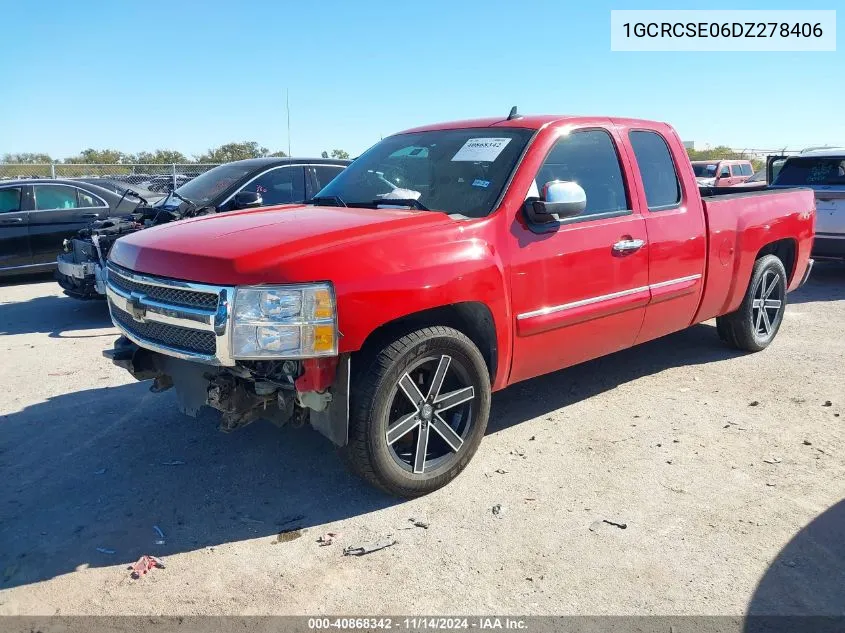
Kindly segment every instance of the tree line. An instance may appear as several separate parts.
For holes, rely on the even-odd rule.
[[[0,157],[0,164],[127,164],[169,164],[222,163],[245,159],[261,157],[284,157],[288,155],[283,151],[272,152],[267,148],[254,141],[225,143],[202,154],[189,157],[176,150],[158,149],[154,151],[144,151],[134,154],[112,149],[85,149],[77,155],[58,160],[45,153],[7,153]],[[726,146],[718,146],[711,149],[703,150],[687,149],[690,160],[743,159],[743,155]],[[350,154],[343,149],[334,149],[330,152],[324,151],[320,154],[324,158],[349,159]],[[755,159],[750,159],[755,170],[762,168],[765,163]]]
[[[225,143],[202,154],[189,157],[176,150],[158,149],[154,151],[144,151],[133,154],[113,149],[85,149],[77,155],[61,159],[56,159],[45,153],[3,153],[0,163],[7,164],[163,164],[222,163],[252,158],[267,157],[284,157],[288,155],[283,151],[272,152],[267,148],[254,141]],[[341,149],[334,149],[330,153],[324,150],[321,155],[325,158],[349,159],[349,153]]]

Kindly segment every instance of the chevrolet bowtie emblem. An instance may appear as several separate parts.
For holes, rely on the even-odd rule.
[[[146,309],[142,302],[144,295],[136,293],[131,293],[131,294],[127,301],[131,316],[136,321],[141,323],[145,322]]]

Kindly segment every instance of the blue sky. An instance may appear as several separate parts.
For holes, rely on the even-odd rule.
[[[502,114],[516,103],[523,113],[602,114],[658,119],[673,123],[685,140],[754,148],[792,147],[845,142],[845,43],[835,52],[799,53],[611,53],[609,42],[610,9],[680,8],[677,3],[583,2],[516,0],[335,1],[251,0],[221,2],[89,0],[40,2],[35,16],[32,3],[4,1],[0,45],[0,152],[43,151],[61,159],[88,147],[135,151],[168,148],[194,155],[228,141],[255,140],[272,149],[287,149],[285,94],[290,91],[293,154],[310,155],[340,147],[356,155],[384,135],[428,122]],[[795,2],[715,2],[711,8],[797,8]],[[804,9],[833,9],[839,2],[800,4]],[[837,16],[840,33],[844,10]]]

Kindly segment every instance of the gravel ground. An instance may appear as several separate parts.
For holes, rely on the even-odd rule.
[[[768,350],[755,355],[739,355],[722,346],[711,322],[643,346],[515,386],[495,396],[488,435],[467,470],[450,486],[422,499],[404,503],[377,493],[346,473],[328,442],[310,429],[282,429],[260,422],[230,435],[219,434],[210,415],[197,421],[179,415],[172,394],[153,394],[100,356],[115,337],[103,302],[82,303],[62,296],[50,280],[0,285],[0,474],[0,614],[645,614],[845,613],[845,363],[845,266],[819,264],[809,285],[793,294],[780,335]],[[167,567],[131,581],[125,566],[143,554],[164,556]],[[386,541],[397,545],[362,557],[342,556],[343,548]],[[316,540],[328,531],[340,534],[324,548]]]

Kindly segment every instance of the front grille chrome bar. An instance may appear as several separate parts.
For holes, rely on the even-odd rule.
[[[234,288],[174,280],[135,273],[109,263],[106,293],[113,323],[128,338],[140,346],[173,357],[215,365],[234,366],[235,361],[231,354],[231,328],[229,323],[234,301]],[[140,325],[148,322],[179,328],[213,333],[215,342],[214,355],[198,350],[178,349],[160,340],[152,340],[141,335],[139,330],[151,330]],[[170,303],[149,296],[166,296],[161,289],[179,291],[181,298],[194,294],[198,295],[198,305],[210,307],[191,307],[182,303]],[[130,325],[136,321],[140,326],[134,331]],[[216,301],[209,300],[207,294],[216,297]],[[120,318],[115,318],[115,310],[120,311]],[[131,292],[126,291],[128,287],[134,288]]]

